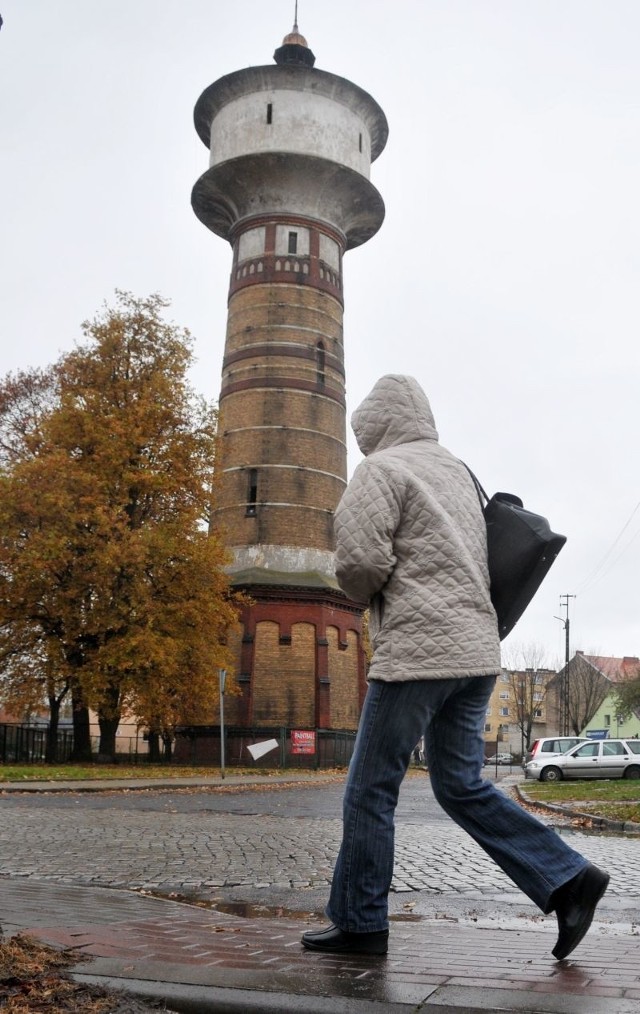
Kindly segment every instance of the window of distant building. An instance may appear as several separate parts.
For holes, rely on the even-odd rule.
[[[290,231],[288,235],[288,254],[297,254],[298,237],[297,232]]]

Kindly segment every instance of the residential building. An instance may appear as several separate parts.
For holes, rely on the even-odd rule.
[[[621,681],[640,678],[640,659],[636,656],[617,657],[586,654],[583,650],[578,650],[568,664],[562,668],[550,686],[548,705],[551,721],[555,727],[550,731],[571,735],[598,733],[603,736],[616,736],[616,732],[607,730],[620,729],[620,735],[632,735],[630,719],[620,721],[614,705],[615,688]]]
[[[517,757],[521,756],[533,740],[550,734],[555,730],[549,730],[547,720],[547,698],[548,686],[557,674],[556,670],[546,669],[533,669],[515,670],[503,668],[497,679],[488,707],[485,724],[486,753],[501,752],[510,752]]]

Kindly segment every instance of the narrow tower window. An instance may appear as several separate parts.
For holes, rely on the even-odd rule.
[[[363,140],[362,133],[359,133],[359,151],[362,152],[363,150]]]
[[[290,231],[288,235],[288,254],[297,254],[297,244],[298,236],[297,232]]]
[[[320,340],[316,347],[317,382],[320,385],[324,385],[325,381],[325,349],[323,344]]]
[[[246,516],[256,516],[257,493],[258,471],[255,467],[249,470]]]
[[[272,122],[273,107],[272,103],[268,103],[267,105],[266,120],[267,124],[271,124]]]

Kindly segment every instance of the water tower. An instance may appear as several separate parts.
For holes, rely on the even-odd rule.
[[[274,65],[251,67],[228,74],[210,85],[197,100],[194,116],[197,132],[210,152],[209,167],[192,189],[194,213],[210,230],[230,243],[233,253],[228,298],[228,317],[219,404],[220,426],[219,484],[214,522],[233,553],[232,583],[250,596],[237,649],[236,674],[243,696],[227,701],[228,721],[248,727],[355,728],[365,687],[365,661],[362,648],[362,605],[348,601],[337,586],[333,566],[333,512],[346,484],[346,422],[343,332],[343,256],[375,235],[384,218],[384,203],[370,180],[370,166],[384,148],[388,131],[385,114],[369,94],[348,80],[314,67],[315,57],[296,25],[274,54]]]

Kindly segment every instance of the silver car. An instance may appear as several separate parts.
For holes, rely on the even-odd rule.
[[[598,741],[590,740],[582,743],[559,755],[547,757],[541,755],[527,763],[525,769],[526,777],[546,781],[557,781],[565,779],[610,778],[640,778],[640,739],[607,739]]]

